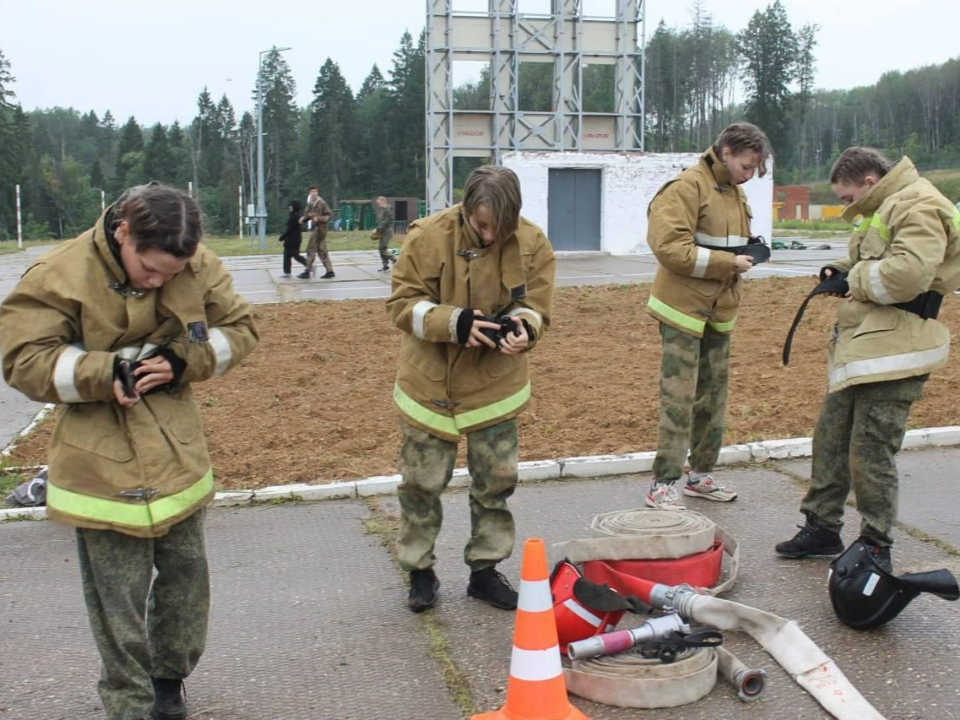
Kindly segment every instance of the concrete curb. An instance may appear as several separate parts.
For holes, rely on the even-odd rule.
[[[360,498],[394,494],[401,481],[400,474],[370,477],[354,481],[338,481],[326,484],[297,483],[246,491],[217,492],[211,507],[230,507],[261,504]],[[651,472],[655,452],[642,452],[622,455],[608,455],[577,457],[519,463],[519,480],[523,483],[572,478],[583,478]],[[796,438],[734,445],[722,448],[718,465],[725,466],[810,457],[812,452],[812,438]],[[960,445],[960,425],[912,430],[907,432],[901,450],[919,449]],[[45,507],[32,508],[0,509],[0,523],[10,520],[42,519],[46,517]],[[454,487],[469,486],[469,474],[465,468],[457,468],[450,485]]]

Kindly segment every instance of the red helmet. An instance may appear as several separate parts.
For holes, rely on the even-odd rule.
[[[578,580],[582,580],[582,575],[576,566],[564,559],[554,567],[550,582],[558,637],[561,653],[566,654],[566,644],[614,630],[624,613],[625,609],[609,610],[598,610],[588,606],[576,596],[574,588]],[[618,595],[615,590],[607,588],[609,592]],[[628,604],[624,600],[623,607]]]

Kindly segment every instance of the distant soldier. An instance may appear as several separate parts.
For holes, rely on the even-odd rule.
[[[373,235],[379,240],[378,249],[383,265],[379,272],[389,272],[391,263],[396,263],[396,258],[389,252],[389,244],[393,237],[394,212],[392,207],[385,197],[380,196],[375,199],[375,205],[377,212],[377,225]]]
[[[898,477],[895,456],[902,445],[911,405],[920,398],[929,373],[947,363],[951,340],[949,329],[936,319],[943,295],[960,287],[960,212],[928,180],[921,178],[907,156],[894,165],[875,149],[854,146],[844,151],[833,167],[830,179],[833,191],[847,207],[842,217],[849,222],[862,215],[863,219],[849,240],[849,254],[821,269],[821,280],[845,278],[837,291],[847,296],[837,305],[837,320],[829,342],[828,387],[813,436],[811,482],[800,509],[807,521],[793,538],[775,545],[777,554],[790,559],[837,555],[844,549],[840,534],[848,495],[852,486],[861,518],[860,537],[880,567],[892,573],[890,548],[897,515]]]
[[[318,254],[327,272],[320,279],[330,279],[335,277],[327,246],[327,223],[332,216],[332,211],[323,198],[319,196],[318,187],[314,185],[309,188],[306,208],[301,222],[312,221],[313,229],[307,249],[307,263],[304,272],[296,277],[303,279],[307,279],[311,276],[316,258]]]

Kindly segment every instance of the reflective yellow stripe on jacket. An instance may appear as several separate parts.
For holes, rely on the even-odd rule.
[[[420,424],[433,430],[449,435],[458,435],[465,430],[507,416],[525,404],[531,398],[531,385],[528,381],[521,389],[512,395],[491,404],[452,417],[435,412],[425,407],[405,393],[397,383],[395,386],[394,399],[397,406],[403,413]]]
[[[126,526],[136,528],[147,528],[161,524],[178,515],[203,499],[214,487],[212,467],[200,480],[176,494],[164,497],[152,502],[141,502],[123,499],[117,500],[94,497],[63,489],[48,481],[47,487],[47,504],[50,509],[99,523]]]

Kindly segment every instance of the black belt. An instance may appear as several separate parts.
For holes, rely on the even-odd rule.
[[[894,304],[895,307],[902,309],[917,315],[924,319],[937,319],[944,295],[931,290],[917,296],[912,300],[907,302]]]
[[[788,333],[783,349],[782,359],[784,366],[788,365],[791,348],[794,334],[805,312],[808,302],[817,295],[829,293],[843,295],[850,291],[847,281],[847,273],[835,273],[830,277],[818,284],[804,300],[797,312]],[[938,315],[943,298],[941,294],[931,290],[919,295],[912,300],[907,302],[893,304],[893,306],[915,314],[924,319],[935,319]]]
[[[751,257],[753,266],[769,260],[771,256],[770,247],[766,243],[763,237],[759,236],[750,236],[748,244],[739,246],[729,247],[717,247],[698,243],[694,243],[699,247],[711,250],[717,250],[730,252],[736,255],[745,255]]]

